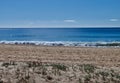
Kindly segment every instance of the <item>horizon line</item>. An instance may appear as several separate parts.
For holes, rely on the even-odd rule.
[[[46,26],[40,27],[22,27],[24,26],[19,27],[15,26],[17,27],[0,27],[1,28],[120,28],[120,26],[82,26],[84,27],[80,26],[54,26],[46,27],[48,26],[44,27]]]
[[[118,27],[0,27],[0,29],[7,28],[120,28],[120,26]]]

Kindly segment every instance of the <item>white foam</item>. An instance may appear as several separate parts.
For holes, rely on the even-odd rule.
[[[69,46],[82,47],[120,47],[120,45],[116,46],[108,46],[105,44],[114,44],[115,43],[120,44],[120,42],[115,41],[111,42],[102,42],[104,41],[100,42],[102,41],[94,42],[84,42],[78,41],[80,42],[66,41],[7,41],[3,40],[5,41],[0,41],[0,44],[24,44],[35,45],[39,45],[52,46]]]

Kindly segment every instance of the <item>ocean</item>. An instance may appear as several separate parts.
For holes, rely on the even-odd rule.
[[[0,43],[11,44],[28,44],[41,45],[58,46],[81,46],[83,47],[88,46],[86,47],[93,46],[97,47],[100,46],[113,46],[120,47],[120,28],[0,28]]]

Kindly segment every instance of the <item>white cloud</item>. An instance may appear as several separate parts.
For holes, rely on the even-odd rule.
[[[73,20],[64,20],[64,22],[76,23],[75,22],[77,21]]]
[[[120,20],[118,19],[113,19],[115,18],[109,20],[112,22],[116,22]]]

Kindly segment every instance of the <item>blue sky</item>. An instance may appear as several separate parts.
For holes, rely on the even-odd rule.
[[[120,0],[0,0],[0,27],[94,27],[109,27],[107,26],[114,27],[119,27],[120,25]]]

